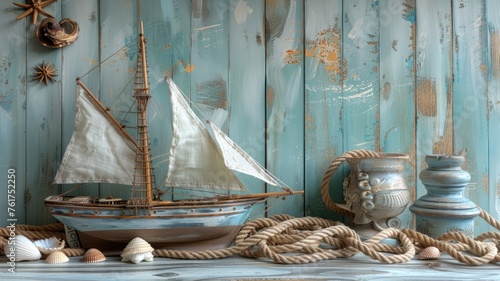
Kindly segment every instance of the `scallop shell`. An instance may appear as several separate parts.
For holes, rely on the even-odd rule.
[[[55,237],[50,237],[52,238],[40,239],[42,240],[37,240],[33,242],[40,252],[47,255],[53,252],[63,249],[65,245],[65,241],[63,240],[61,241]]]
[[[154,251],[150,244],[141,238],[136,237],[127,244],[121,255],[123,261],[125,262],[130,261],[134,263],[138,263],[142,261],[152,261],[153,259],[152,251]]]
[[[93,248],[90,249],[86,251],[86,252],[81,259],[82,262],[89,263],[96,263],[101,262],[106,260],[106,258],[102,252],[97,249]]]
[[[69,259],[63,252],[59,251],[55,251],[48,255],[46,259],[45,260],[46,263],[51,264],[55,264],[64,263],[69,261]]]
[[[434,247],[428,247],[420,251],[418,258],[419,259],[423,260],[430,259],[438,259],[440,256],[440,251],[438,248]]]
[[[9,258],[14,257],[16,261],[28,261],[39,260],[41,257],[41,253],[34,244],[33,242],[26,237],[22,235],[17,235],[12,239],[10,239],[5,243],[4,250],[5,255]]]

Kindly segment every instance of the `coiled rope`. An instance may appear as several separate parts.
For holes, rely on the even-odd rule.
[[[244,224],[234,240],[233,246],[218,250],[190,251],[159,249],[153,251],[154,256],[181,259],[219,259],[236,255],[251,258],[267,258],[276,263],[285,264],[304,264],[318,261],[352,257],[360,252],[369,257],[384,263],[404,263],[411,259],[424,248],[433,246],[446,253],[461,263],[477,266],[489,263],[498,263],[500,259],[499,249],[500,245],[500,232],[486,232],[473,239],[460,232],[449,232],[435,239],[410,229],[400,229],[390,228],[382,231],[364,242],[355,231],[341,223],[326,219],[311,217],[295,218],[288,215],[277,215],[271,217],[252,220]],[[350,212],[337,206],[328,195],[329,178],[346,159],[357,157],[379,157],[375,152],[361,150],[346,153],[334,160],[326,172],[322,185],[322,198],[330,209],[337,210],[344,216],[353,216]],[[21,234],[30,239],[39,239],[54,236],[64,240],[64,228],[61,223],[41,226],[16,225],[16,234]],[[500,222],[480,208],[480,217],[497,229],[500,229]],[[62,250],[67,256],[79,256],[84,254],[85,249],[66,248]],[[6,228],[0,228],[0,250],[10,235],[10,230]],[[390,238],[399,241],[398,245],[386,244],[381,241]]]

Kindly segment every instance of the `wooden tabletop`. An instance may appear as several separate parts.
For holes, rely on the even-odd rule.
[[[240,257],[233,257],[216,260],[180,260],[155,257],[153,261],[136,264],[121,262],[119,257],[108,257],[104,262],[92,264],[80,262],[80,257],[71,257],[69,263],[57,264],[47,264],[42,260],[16,263],[15,273],[9,273],[10,267],[5,257],[0,257],[0,280],[20,280],[24,281],[49,280],[104,280],[108,281],[117,280],[146,280],[150,281],[159,280],[325,280],[473,280],[500,280],[500,264],[489,264],[478,266],[470,266],[460,263],[445,255],[438,260],[420,260],[414,259],[404,264],[385,264],[358,253],[355,257],[323,261],[309,264],[289,265],[281,265],[263,259],[259,260]]]

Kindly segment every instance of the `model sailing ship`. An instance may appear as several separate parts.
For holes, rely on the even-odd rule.
[[[74,132],[53,182],[57,184],[115,183],[132,186],[129,200],[107,197],[54,195],[45,199],[45,204],[55,218],[66,225],[76,229],[83,248],[98,247],[102,249],[120,249],[135,237],[141,237],[157,248],[200,249],[215,249],[230,245],[241,226],[248,217],[253,206],[270,198],[302,193],[293,191],[262,167],[209,120],[206,127],[192,110],[180,90],[170,78],[166,78],[169,87],[172,110],[172,144],[170,149],[168,172],[164,182],[166,187],[217,190],[247,190],[232,170],[245,173],[282,188],[281,192],[239,195],[216,195],[208,198],[173,201],[161,201],[163,191],[156,188],[148,141],[147,108],[150,98],[146,57],[145,40],[141,23],[139,38],[139,47],[133,97],[137,106],[137,139],[132,138],[128,133],[82,82],[77,78],[76,114]],[[210,133],[207,128],[211,128],[214,138]]]

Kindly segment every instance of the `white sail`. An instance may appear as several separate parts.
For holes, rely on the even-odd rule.
[[[174,187],[186,187],[204,189],[247,190],[237,177],[232,170],[226,167],[221,151],[202,122],[191,109],[182,95],[181,91],[169,77],[166,77],[170,89],[172,112],[172,127],[173,131],[172,144],[170,149],[169,164],[169,170],[163,185]]]
[[[101,110],[91,99],[81,86],[77,86],[75,126],[72,137],[63,157],[61,165],[55,177],[54,182],[58,184],[73,183],[114,183],[132,185],[136,152],[135,145],[129,140],[124,137],[122,132],[114,126]]]
[[[224,159],[226,166],[233,170],[258,178],[272,185],[277,186],[281,185],[276,181],[274,176],[269,173],[268,171],[261,167],[259,163],[243,150],[235,143],[221,130],[211,122],[208,122],[212,128],[215,137],[223,153]]]

